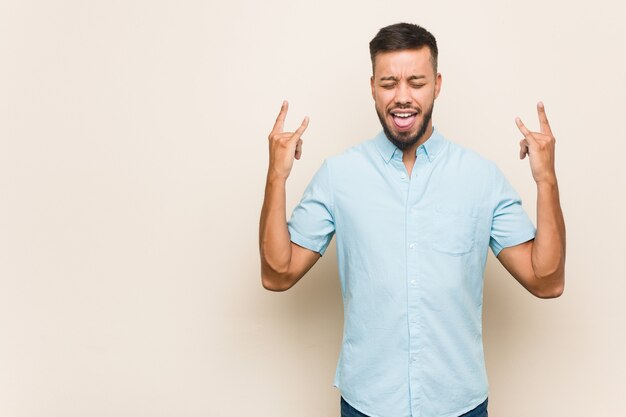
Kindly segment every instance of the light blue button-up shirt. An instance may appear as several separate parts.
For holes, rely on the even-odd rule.
[[[417,158],[410,178],[402,161],[402,152],[387,139],[382,131],[375,137],[325,160],[306,189],[287,224],[293,243],[323,254],[335,234],[339,274],[344,306],[344,334],[334,380],[346,402],[371,417],[457,417],[482,403],[489,396],[482,341],[482,315],[483,275],[489,246],[496,256],[502,248],[519,244],[534,238],[536,229],[523,208],[520,198],[495,163],[464,147],[445,138],[435,129],[429,139],[416,150]]]

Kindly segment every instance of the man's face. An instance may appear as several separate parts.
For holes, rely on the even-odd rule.
[[[430,57],[430,51],[428,47],[417,49],[394,51],[377,54],[375,58],[375,72],[371,79],[371,87],[377,113],[386,135],[392,143],[401,149],[409,148],[420,140],[426,133],[430,134],[432,125],[431,118],[434,102],[438,95],[441,85],[441,74],[435,74]]]

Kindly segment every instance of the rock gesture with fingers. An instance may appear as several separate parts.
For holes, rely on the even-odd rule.
[[[520,142],[520,159],[524,159],[527,153],[529,157],[531,169],[533,177],[536,183],[545,182],[556,182],[555,163],[555,139],[553,135],[548,121],[543,103],[539,102],[537,105],[537,109],[540,126],[540,132],[531,132],[523,123],[518,116],[515,120],[517,125],[524,137]]]
[[[268,175],[275,176],[286,180],[292,168],[294,159],[300,159],[302,152],[302,135],[308,126],[309,118],[306,116],[301,124],[295,132],[283,132],[284,124],[288,109],[288,102],[284,100],[280,111],[273,128],[269,136],[269,149],[270,155],[269,170]]]

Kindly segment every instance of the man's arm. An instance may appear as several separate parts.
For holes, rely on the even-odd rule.
[[[525,288],[536,296],[542,298],[552,298],[560,296],[564,290],[564,274],[566,251],[566,238],[565,223],[560,205],[558,187],[554,166],[554,156],[555,140],[549,125],[543,104],[539,103],[537,108],[542,132],[530,132],[517,117],[516,122],[518,127],[525,137],[520,143],[520,159],[524,159],[525,155],[529,155],[532,172],[537,185],[538,194],[537,201],[537,231],[534,239],[516,246],[508,247],[501,250],[497,258],[502,264]]]
[[[286,181],[289,175],[295,159],[300,159],[302,151],[302,141],[301,136],[308,125],[308,118],[304,119],[300,127],[294,132],[282,132],[288,108],[288,102],[284,101],[273,129],[269,136],[270,159],[266,184],[264,201],[261,213],[259,233],[259,246],[261,258],[261,276],[263,288],[274,291],[284,291],[291,287],[314,265],[321,255],[315,252],[297,245],[291,242],[286,220]]]

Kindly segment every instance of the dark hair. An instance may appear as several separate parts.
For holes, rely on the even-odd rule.
[[[435,73],[437,73],[437,68],[438,50],[435,37],[428,31],[422,27],[414,24],[404,23],[398,23],[381,28],[374,38],[370,41],[369,46],[372,65],[372,72],[374,72],[375,57],[378,53],[410,49],[419,49],[425,46],[429,48],[431,56],[431,60]]]

